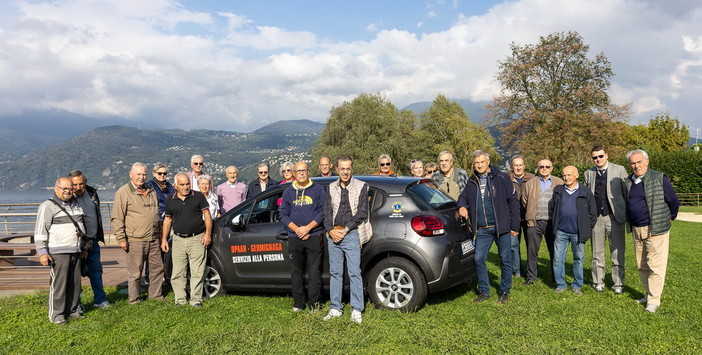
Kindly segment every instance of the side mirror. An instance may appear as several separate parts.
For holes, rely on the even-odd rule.
[[[230,224],[233,230],[236,231],[243,231],[245,228],[244,218],[241,214],[235,215],[237,216],[232,217]]]

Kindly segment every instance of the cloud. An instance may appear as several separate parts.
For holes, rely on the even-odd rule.
[[[611,93],[616,103],[632,103],[639,119],[663,110],[699,127],[698,101],[702,90],[702,3],[680,0],[661,5],[654,1],[603,0],[581,1],[524,0],[501,3],[480,15],[458,13],[443,31],[423,33],[421,21],[414,30],[384,29],[377,23],[367,25],[371,40],[338,41],[324,33],[294,30],[229,11],[199,12],[169,0],[100,2],[84,0],[67,0],[58,2],[17,3],[18,16],[0,26],[0,116],[31,109],[58,108],[95,118],[119,116],[133,122],[148,120],[164,127],[199,128],[223,128],[245,132],[277,120],[304,118],[325,121],[331,108],[364,92],[380,92],[400,107],[414,102],[431,100],[439,93],[455,98],[482,101],[491,99],[500,89],[494,79],[498,61],[507,58],[510,43],[537,43],[538,37],[557,31],[577,30],[589,45],[591,55],[604,51],[615,71]],[[460,3],[451,3],[460,10]]]

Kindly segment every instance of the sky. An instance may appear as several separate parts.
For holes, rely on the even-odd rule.
[[[247,132],[281,119],[308,119],[325,122],[331,109],[363,93],[379,93],[400,108],[418,101],[432,101],[437,94],[476,102],[489,101],[501,91],[495,79],[499,61],[508,57],[510,44],[535,44],[542,37],[554,32],[577,31],[590,47],[590,58],[601,52],[610,60],[615,75],[609,93],[615,104],[631,103],[634,114],[631,124],[644,123],[663,111],[689,125],[692,137],[702,125],[702,2],[695,0],[524,0],[502,1],[478,0],[401,1],[397,0],[318,1],[134,0],[107,1],[93,0],[31,1],[4,0],[0,2],[0,117],[11,117],[27,110],[59,110],[107,121],[117,120],[131,126],[144,123],[157,128],[216,129]]]

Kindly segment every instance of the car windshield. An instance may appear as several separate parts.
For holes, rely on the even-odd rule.
[[[427,205],[433,209],[441,210],[444,209],[453,208],[456,206],[456,202],[452,199],[437,189],[428,186],[432,182],[421,183],[410,186],[407,191],[408,195],[419,205]]]

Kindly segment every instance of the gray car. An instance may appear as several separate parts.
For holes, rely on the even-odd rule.
[[[458,220],[455,201],[430,185],[431,181],[412,178],[397,178],[370,176],[354,176],[369,184],[368,195],[373,238],[363,246],[361,267],[367,295],[376,307],[405,311],[415,311],[425,304],[429,292],[437,292],[468,282],[474,274],[474,245],[465,230],[465,225]],[[205,292],[207,296],[214,297],[226,291],[289,291],[291,287],[287,234],[279,220],[278,205],[284,189],[289,185],[285,184],[274,187],[248,199],[215,221],[212,234],[213,246],[209,249]],[[328,260],[325,246],[323,280],[326,290],[329,284]],[[335,178],[315,178],[314,181],[326,187]]]

